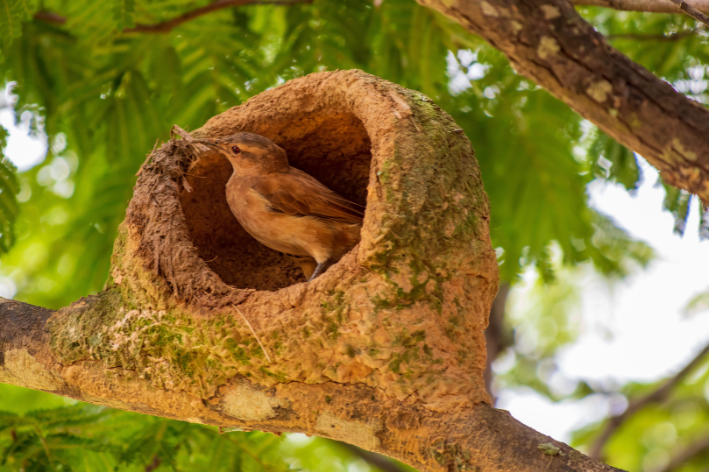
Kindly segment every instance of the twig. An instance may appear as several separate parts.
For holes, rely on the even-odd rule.
[[[281,5],[285,6],[302,3],[312,3],[312,0],[219,0],[208,5],[187,12],[172,19],[159,23],[150,25],[146,24],[136,24],[136,27],[123,29],[121,33],[143,33],[154,34],[167,33],[171,31],[182,24],[212,12],[227,8],[238,6],[253,5]],[[41,21],[62,25],[66,23],[67,19],[55,13],[51,12],[42,11],[35,14],[34,18]]]
[[[241,449],[244,452],[248,455],[261,466],[263,470],[267,470],[267,466],[258,455],[254,454],[245,447],[240,441],[236,441],[233,437],[227,436],[223,436],[227,441],[231,442]]]
[[[679,40],[696,35],[701,30],[697,29],[691,29],[693,30],[682,31],[666,35],[664,34],[652,34],[630,33],[611,34],[606,36],[606,39],[610,40],[621,39],[640,40],[649,41],[661,41],[666,42]]]
[[[700,439],[686,447],[681,452],[671,459],[667,466],[659,470],[658,472],[670,472],[676,470],[690,460],[701,454],[709,449],[709,435]]]
[[[379,454],[366,451],[356,446],[342,442],[332,441],[336,444],[346,449],[354,455],[360,458],[369,464],[374,466],[384,472],[406,472],[406,469],[402,468],[396,463]]]
[[[263,351],[269,364],[271,363],[271,360],[260,339],[257,335],[249,322],[237,306],[236,309],[246,324],[249,328],[255,338]]]
[[[47,23],[51,23],[55,24],[62,25],[66,23],[67,19],[55,13],[46,11],[39,11],[34,14],[33,18]]]
[[[161,465],[161,460],[156,454],[153,458],[152,462],[145,467],[145,472],[151,472],[156,469]]]
[[[52,470],[56,471],[56,469],[53,463],[49,447],[44,436],[43,435],[39,427],[35,425],[34,428],[42,444],[46,454],[47,458],[47,459]]]
[[[655,390],[644,396],[630,402],[628,408],[620,415],[610,418],[605,428],[591,446],[589,453],[590,457],[598,459],[605,444],[615,432],[627,419],[646,406],[652,403],[657,403],[661,402],[667,398],[674,387],[678,385],[703,359],[709,352],[709,345],[707,345],[680,371]]]
[[[681,13],[676,7],[671,0],[572,0],[569,2],[576,6],[597,6],[624,11],[631,11],[676,14]],[[709,14],[709,0],[692,0],[694,7],[703,12]]]
[[[191,135],[186,131],[179,126],[175,124],[172,128],[171,131],[171,135],[176,134],[180,136],[187,141],[193,141],[193,139]]]
[[[669,0],[677,5],[679,9],[685,12],[686,14],[708,26],[709,26],[709,17],[689,4],[683,0]]]

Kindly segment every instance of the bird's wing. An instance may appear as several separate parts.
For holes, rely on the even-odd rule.
[[[253,184],[252,188],[266,199],[271,207],[272,211],[297,216],[310,216],[356,224],[362,224],[364,213],[364,207],[346,199],[329,189],[310,175],[291,167],[290,172],[281,174],[273,174],[259,179]]]

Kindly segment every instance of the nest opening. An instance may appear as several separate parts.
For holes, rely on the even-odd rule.
[[[200,257],[227,284],[238,288],[274,291],[305,280],[301,270],[290,258],[261,244],[244,230],[230,211],[225,194],[225,186],[232,174],[231,164],[223,157],[214,153],[204,153],[185,177],[193,191],[181,190],[180,201],[192,241]],[[268,128],[232,130],[254,132],[272,140],[286,151],[291,166],[308,173],[342,196],[362,205],[366,204],[368,183],[370,178],[371,142],[362,122],[351,113],[325,116],[307,117],[291,122],[287,128]]]

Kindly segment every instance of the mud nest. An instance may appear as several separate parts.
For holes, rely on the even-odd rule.
[[[169,291],[186,301],[199,300],[197,306],[213,308],[229,303],[239,303],[254,290],[268,293],[305,281],[301,271],[290,258],[259,243],[243,229],[232,214],[226,201],[225,186],[232,173],[231,165],[224,157],[204,147],[199,153],[183,139],[169,141],[152,153],[142,168],[126,218],[127,239],[117,245],[115,262],[122,261],[123,269],[116,267],[114,277],[132,265],[121,252],[124,243],[132,257],[159,280],[164,280]],[[367,242],[366,234],[381,227],[381,216],[372,217],[371,208],[377,208],[385,188],[379,176],[386,168],[398,145],[402,125],[415,130],[410,107],[404,99],[413,92],[359,71],[320,73],[297,79],[265,92],[211,119],[202,127],[191,133],[192,138],[217,138],[240,132],[250,132],[267,137],[286,150],[290,165],[308,173],[341,195],[367,208],[362,233],[364,241],[325,272],[330,278],[343,271],[343,261],[348,260],[349,267],[358,267],[356,255]],[[142,281],[144,287],[163,287],[163,283]]]
[[[232,173],[232,165],[218,153],[204,153],[193,165],[185,177],[187,184],[180,193],[180,201],[192,242],[203,260],[226,283],[235,287],[274,291],[292,284],[305,281],[303,274],[290,258],[261,244],[245,231],[232,214],[226,201],[225,186]],[[352,114],[325,109],[316,113],[295,117],[283,127],[264,129],[258,124],[258,116],[252,116],[252,125],[232,130],[255,132],[267,137],[287,151],[290,165],[308,173],[344,197],[366,206],[368,181],[370,177],[371,142],[361,120]]]

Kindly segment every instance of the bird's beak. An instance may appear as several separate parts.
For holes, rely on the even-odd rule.
[[[220,149],[218,145],[219,144],[216,144],[215,140],[205,139],[194,139],[193,142],[205,145],[216,149]]]

